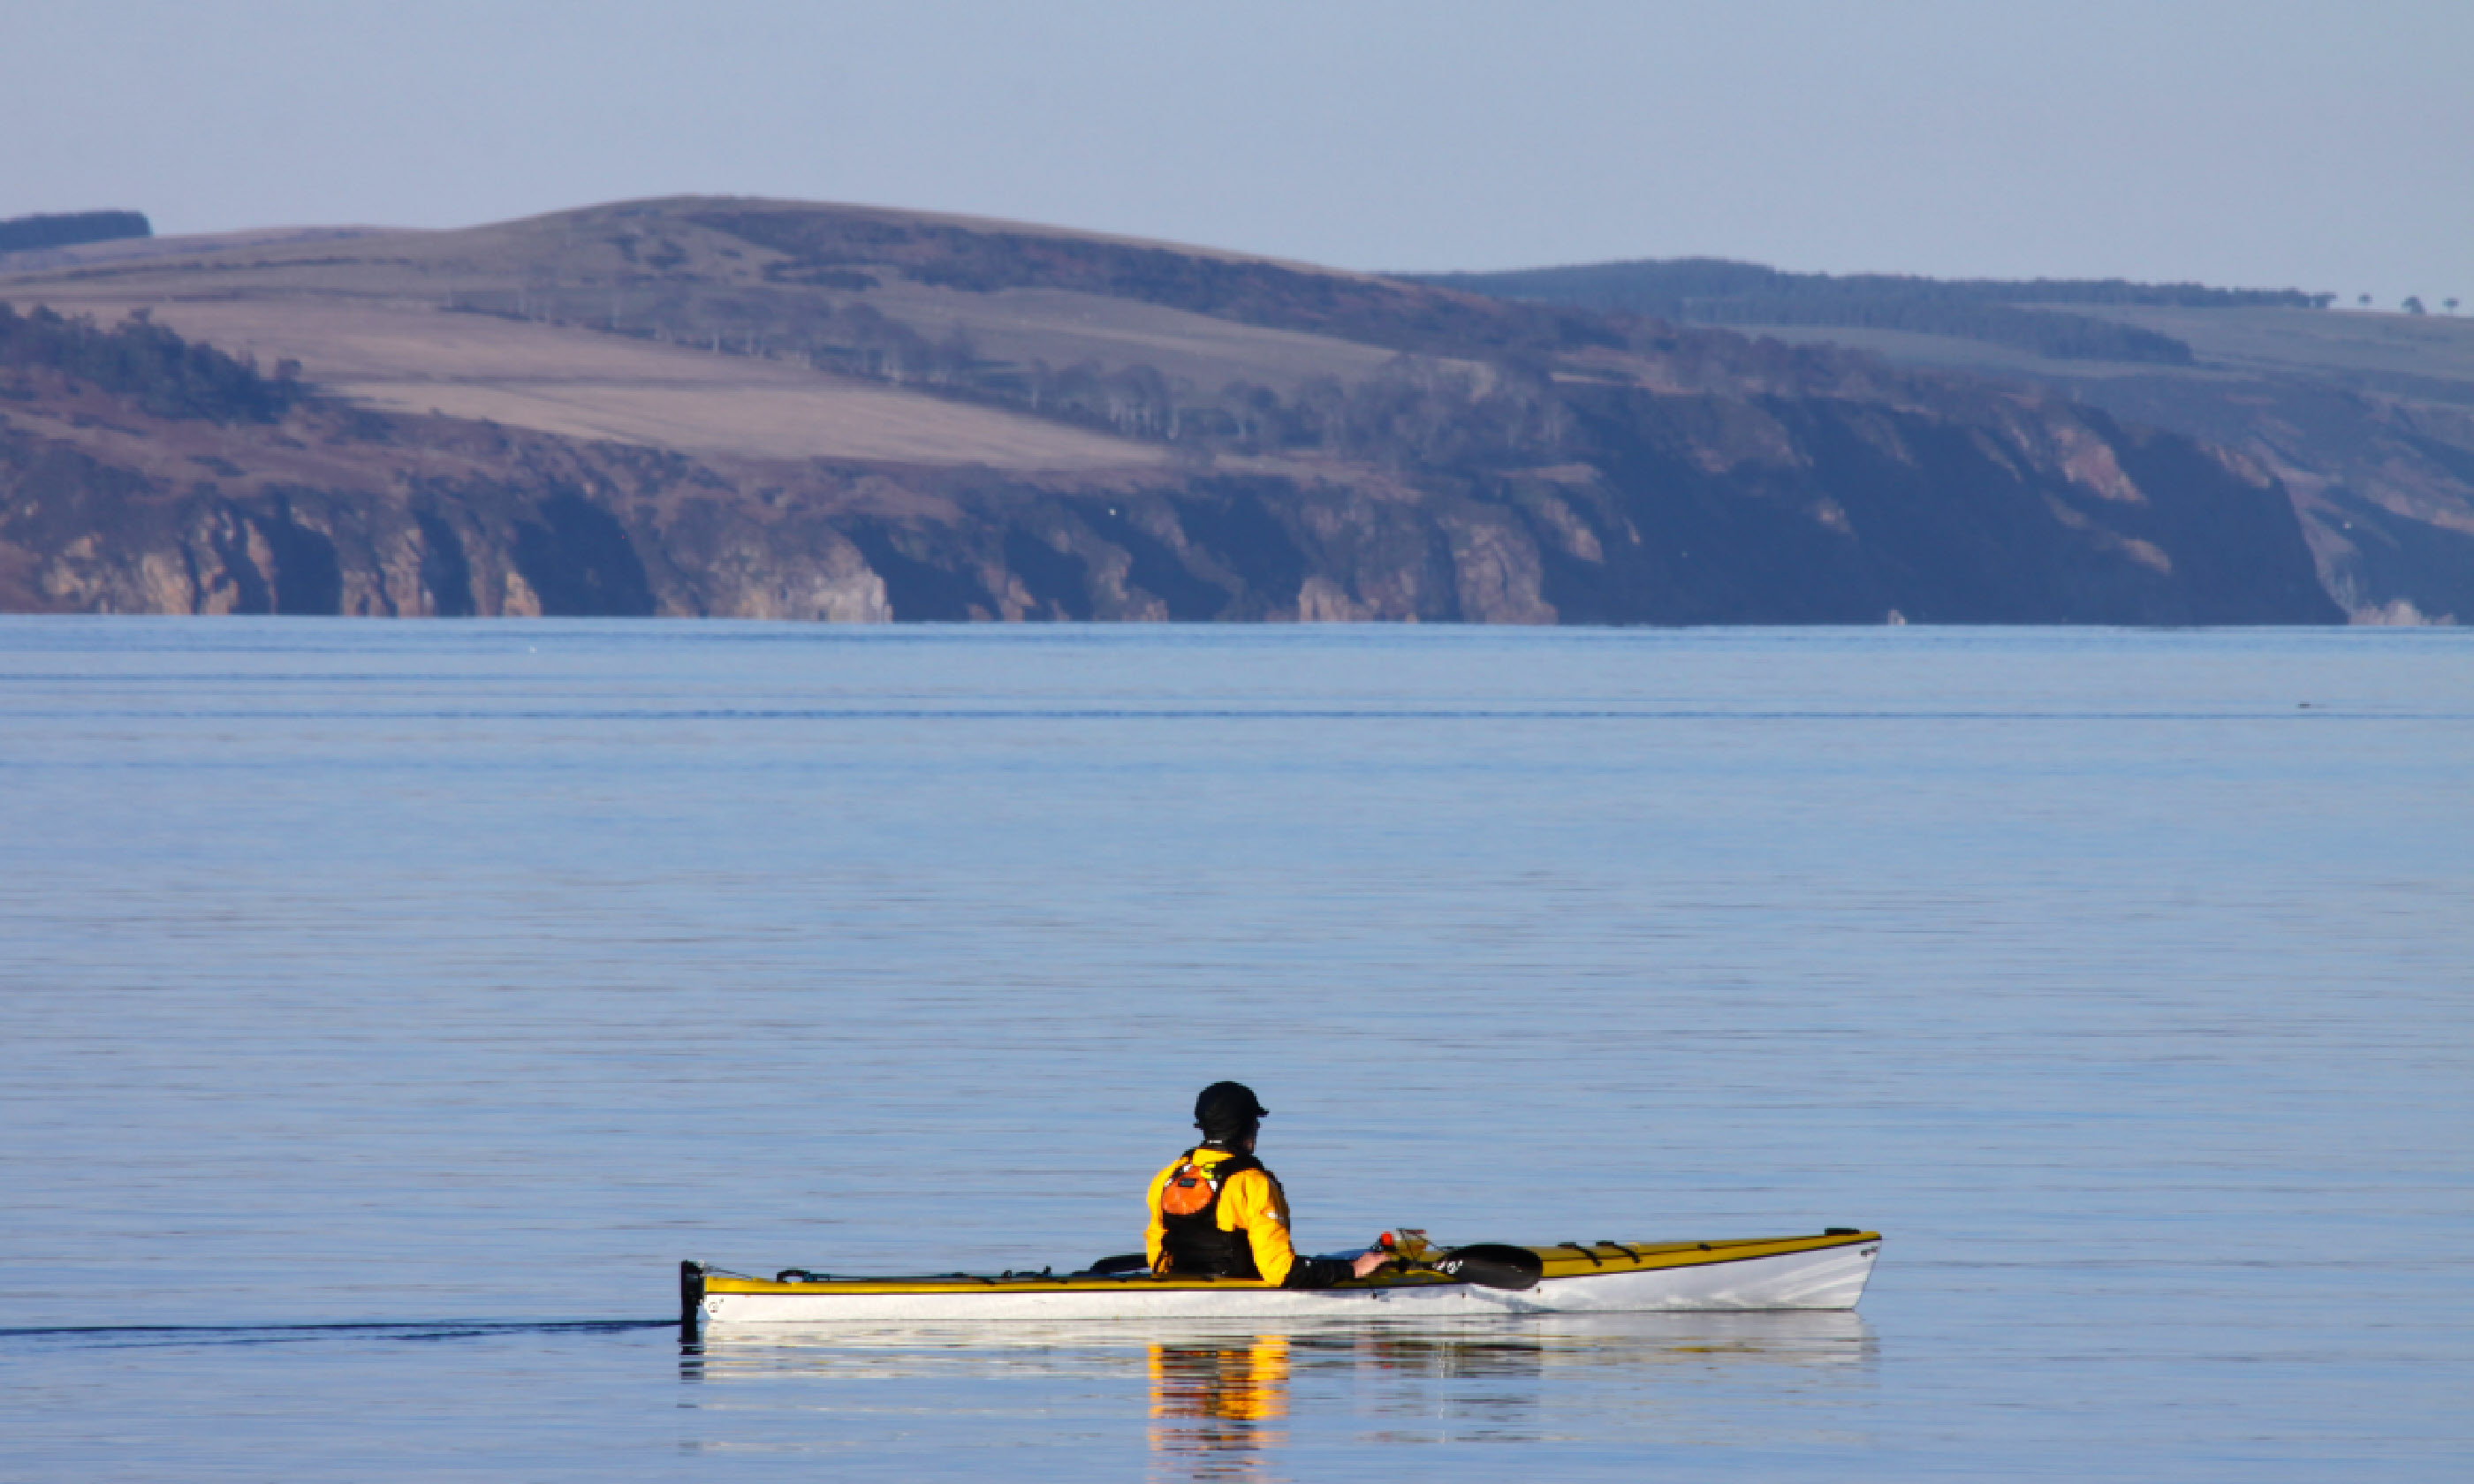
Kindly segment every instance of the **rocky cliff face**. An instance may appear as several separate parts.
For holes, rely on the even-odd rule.
[[[1725,403],[1613,394],[1580,407],[1596,457],[1443,483],[1342,463],[1194,468],[1085,479],[823,465],[731,467],[438,419],[377,419],[312,405],[263,428],[177,424],[83,394],[67,418],[34,417],[20,401],[0,426],[0,607],[17,610],[410,616],[657,615],[824,620],[1457,621],[1499,623],[1952,622],[2260,623],[2336,620],[2281,490],[2187,442],[2027,409],[1985,422],[1830,400]]]
[[[269,428],[218,428],[164,422],[121,406],[108,424],[84,412],[81,441],[47,438],[21,410],[0,426],[0,609],[26,611],[324,614],[388,616],[670,615],[856,621],[889,620],[885,585],[849,540],[808,513],[779,510],[684,462],[618,445],[589,446],[439,419],[377,419],[310,407]]]

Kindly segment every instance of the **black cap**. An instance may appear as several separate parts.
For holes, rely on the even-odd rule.
[[[1195,1108],[1195,1125],[1211,1137],[1242,1134],[1268,1113],[1250,1089],[1241,1083],[1223,1081],[1207,1087],[1197,1097]]]

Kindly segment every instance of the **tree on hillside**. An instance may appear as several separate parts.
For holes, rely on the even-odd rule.
[[[2401,307],[2406,313],[2418,316],[2426,314],[2426,308],[2418,296],[2410,296],[2403,300]]]
[[[2372,297],[2367,292],[2358,296],[2357,301],[2359,306],[2366,308],[2372,303]]]
[[[187,342],[137,311],[120,325],[105,330],[88,318],[66,318],[42,305],[22,316],[0,301],[0,366],[48,369],[135,399],[147,412],[169,419],[274,422],[305,395],[296,369],[272,380],[260,375],[253,359],[231,357],[205,344]]]
[[[0,252],[67,247],[98,242],[152,236],[151,225],[143,213],[122,210],[109,210],[28,216],[0,221]]]

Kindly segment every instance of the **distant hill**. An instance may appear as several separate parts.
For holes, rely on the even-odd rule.
[[[1746,263],[1685,258],[1479,274],[1418,275],[1418,280],[1530,302],[1737,328],[1799,345],[1845,347],[1904,366],[2026,382],[2133,421],[2168,428],[2240,451],[2273,472],[2293,494],[2325,588],[2356,617],[2402,621],[2449,615],[2474,622],[2474,319],[2334,311],[2331,295],[2103,280],[1938,280],[1902,276],[1791,274]]]
[[[2190,282],[2156,284],[2119,279],[1938,279],[1915,275],[1791,273],[1747,262],[1714,258],[1649,259],[1486,273],[1399,275],[1408,280],[1467,289],[1494,297],[1686,318],[1696,303],[1723,304],[1751,298],[1808,302],[1903,300],[1938,303],[2058,304],[2200,308],[2253,307],[2326,308],[2335,296],[2298,291],[2224,289]]]
[[[62,248],[92,243],[152,236],[151,223],[141,212],[119,210],[105,210],[67,214],[35,215],[0,220],[0,254],[32,250]]]
[[[471,229],[149,244],[151,253],[0,270],[0,608],[101,611],[701,614],[820,618],[1373,619],[1538,623],[1952,622],[2259,623],[2338,621],[2287,491],[2251,462],[2036,391],[1623,313],[1016,223],[801,203],[683,197],[601,206]]]

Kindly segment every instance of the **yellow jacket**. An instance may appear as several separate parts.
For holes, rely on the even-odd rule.
[[[1224,1232],[1245,1231],[1256,1267],[1266,1284],[1276,1287],[1284,1283],[1298,1260],[1291,1239],[1289,1207],[1278,1182],[1265,1169],[1240,1171],[1222,1185],[1213,1223]],[[1151,1184],[1147,1195],[1149,1221],[1146,1236],[1146,1254],[1154,1270],[1159,1266],[1166,1231],[1161,1207],[1163,1189],[1170,1178],[1186,1162],[1182,1156],[1171,1161]],[[1231,1151],[1201,1147],[1194,1154],[1195,1162],[1207,1168],[1231,1157]]]

